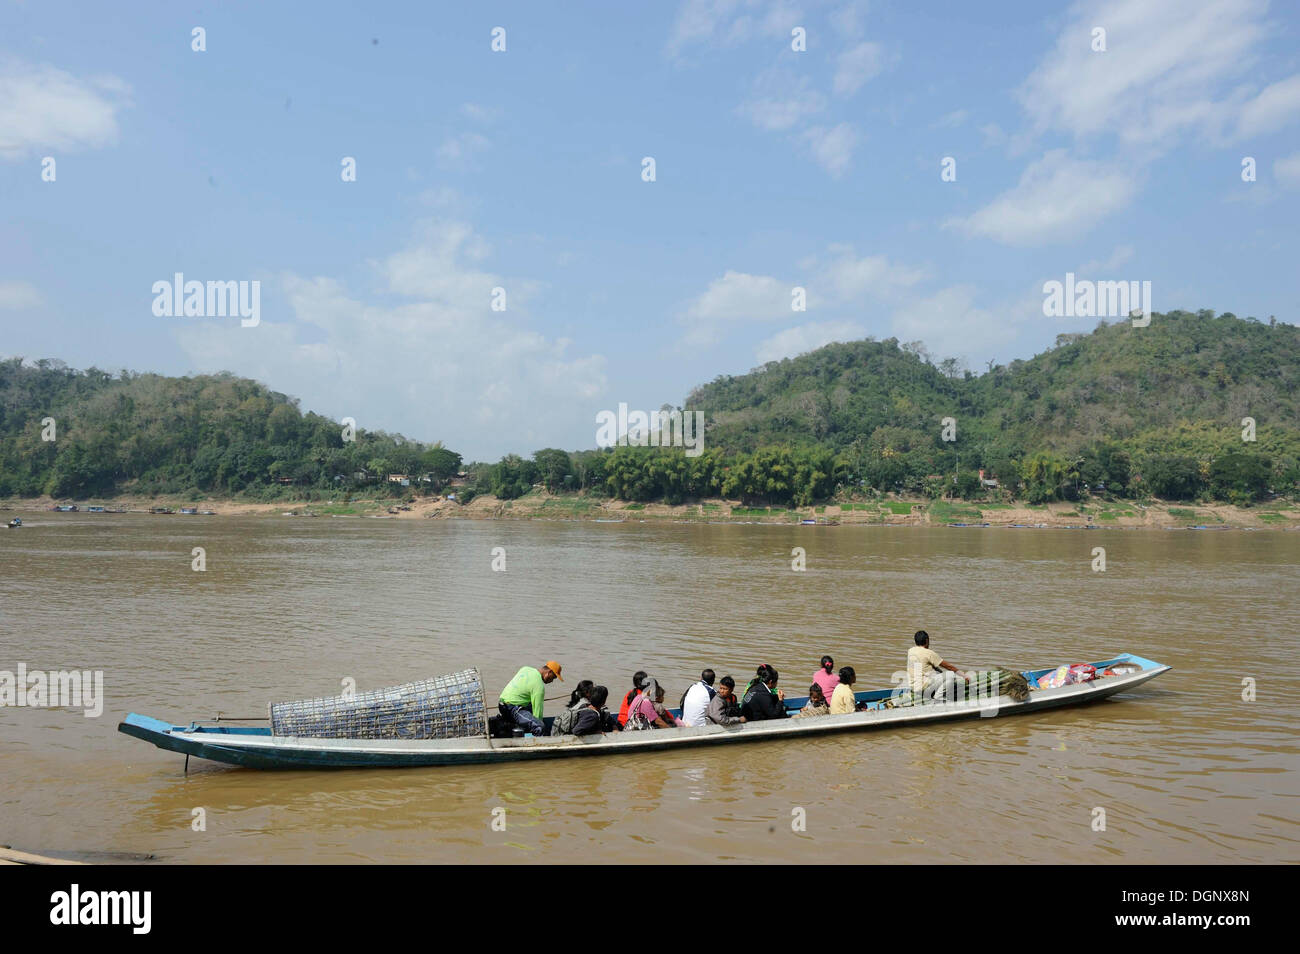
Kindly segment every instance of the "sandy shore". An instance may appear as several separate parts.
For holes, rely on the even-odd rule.
[[[479,496],[466,505],[444,499],[418,498],[407,504],[390,499],[256,502],[230,499],[204,500],[126,496],[103,500],[53,500],[47,497],[0,500],[0,511],[15,515],[48,510],[54,504],[76,504],[81,512],[92,505],[145,513],[156,507],[194,507],[223,516],[276,516],[387,519],[529,519],[640,522],[699,522],[792,524],[813,519],[817,524],[915,526],[956,525],[1002,527],[1135,528],[1300,529],[1300,507],[1280,499],[1246,509],[1224,504],[1135,503],[1124,501],[1090,501],[1032,506],[1019,502],[993,503],[890,498],[798,508],[747,508],[737,501],[714,499],[679,505],[656,503],[641,504],[576,496],[556,496],[538,490],[516,501],[503,501],[491,496]]]

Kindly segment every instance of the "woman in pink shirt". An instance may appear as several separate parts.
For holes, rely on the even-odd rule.
[[[662,705],[665,692],[653,677],[646,676],[642,684],[642,690],[630,705],[626,729],[644,728],[668,728],[680,726],[683,724]]]
[[[825,699],[830,700],[836,687],[840,682],[840,678],[834,671],[834,660],[827,655],[821,658],[821,669],[813,676],[813,682],[821,687]]]

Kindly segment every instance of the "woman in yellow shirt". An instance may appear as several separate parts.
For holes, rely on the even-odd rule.
[[[830,714],[847,714],[856,711],[856,698],[851,686],[856,682],[856,675],[853,668],[847,666],[840,669],[839,674],[839,683],[835,688],[832,695],[830,707]]]

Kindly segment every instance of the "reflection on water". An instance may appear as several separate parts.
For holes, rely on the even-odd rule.
[[[75,710],[0,708],[0,841],[35,850],[147,852],[172,861],[526,861],[586,856],[598,862],[745,860],[1223,862],[1300,860],[1296,787],[1300,536],[1292,533],[1187,533],[413,521],[47,514],[0,538],[0,668],[104,669],[105,716],[88,720]],[[620,696],[639,667],[657,676],[673,701],[706,664],[743,684],[761,661],[777,666],[790,693],[803,694],[823,652],[857,668],[865,686],[888,685],[918,627],[930,631],[935,649],[960,665],[1048,666],[1134,651],[1176,667],[1154,684],[1097,706],[944,726],[633,756],[485,767],[323,773],[247,771],[181,759],[114,731],[128,710],[174,719],[265,715],[267,701],[337,693],[344,677],[367,689],[478,665],[493,693],[522,665],[559,657],[572,683],[590,677]],[[1091,572],[1092,546],[1107,547],[1107,572]],[[807,549],[807,572],[790,571],[791,547]],[[491,549],[506,546],[508,571],[491,572]],[[190,570],[192,547],[206,548],[207,572]],[[1258,701],[1241,701],[1244,677],[1258,680]],[[193,809],[205,808],[207,831],[192,831]],[[507,831],[492,830],[493,809],[505,809]],[[1106,831],[1091,830],[1097,807],[1105,809]],[[801,809],[807,831],[791,827]]]

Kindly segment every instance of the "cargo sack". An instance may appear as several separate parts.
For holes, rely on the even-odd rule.
[[[994,698],[1005,695],[1017,702],[1027,701],[1030,694],[1030,687],[1028,682],[1020,672],[1003,668],[977,671],[966,690],[967,698],[975,697]],[[959,683],[958,692],[962,691]]]
[[[1038,688],[1043,689],[1057,688],[1067,684],[1069,675],[1069,665],[1062,665],[1038,678]]]
[[[1089,664],[1074,664],[1069,667],[1069,671],[1067,675],[1068,682],[1072,684],[1090,681],[1096,679],[1096,668]]]

